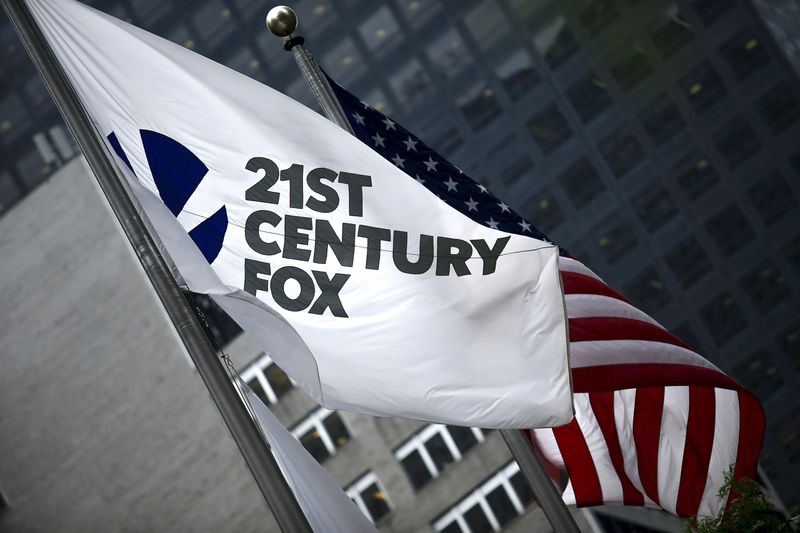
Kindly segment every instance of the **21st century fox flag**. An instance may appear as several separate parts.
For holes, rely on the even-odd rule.
[[[549,427],[568,423],[573,417],[564,304],[559,275],[557,247],[547,242],[486,227],[448,206],[402,170],[324,118],[274,90],[170,42],[71,0],[28,0],[32,11],[100,134],[105,138],[133,192],[190,290],[210,294],[308,394],[328,408],[484,427]]]

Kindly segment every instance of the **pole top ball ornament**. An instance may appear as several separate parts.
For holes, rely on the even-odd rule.
[[[288,37],[294,32],[298,24],[298,18],[294,10],[287,6],[276,6],[269,11],[266,18],[266,24],[269,30],[275,35],[279,37]]]

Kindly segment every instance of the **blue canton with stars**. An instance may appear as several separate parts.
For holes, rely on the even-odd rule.
[[[506,232],[532,237],[550,243],[550,239],[490,192],[485,186],[474,181],[455,166],[427,146],[403,127],[369,106],[328,78],[332,88],[356,136],[386,159],[414,178],[448,205],[480,224]]]

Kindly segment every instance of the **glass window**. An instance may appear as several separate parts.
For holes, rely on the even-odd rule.
[[[572,84],[567,90],[567,94],[571,103],[584,123],[588,123],[611,104],[611,100],[609,96],[605,85],[594,72],[589,72]]]
[[[683,76],[679,82],[680,88],[686,98],[693,108],[698,114],[703,112],[712,106],[727,94],[727,90],[719,74],[708,60],[704,61],[692,68],[687,74]]]
[[[668,191],[663,187],[654,185],[644,189],[632,198],[632,204],[644,226],[648,231],[653,232],[674,217],[677,212],[677,208],[670,196]]]
[[[510,164],[504,166],[500,174],[501,179],[505,185],[510,185],[516,182],[534,167],[534,162],[530,157],[524,154],[520,154],[512,160]]]
[[[439,433],[432,436],[426,441],[425,446],[437,470],[441,471],[445,466],[455,461],[456,459],[444,439],[442,433]]]
[[[795,95],[789,85],[786,81],[782,81],[769,90],[756,101],[755,106],[763,120],[774,135],[777,135],[796,123],[800,114],[800,105]]]
[[[554,7],[555,12],[548,18],[544,16],[537,18],[537,22],[541,21],[539,26],[534,31],[533,44],[537,51],[551,69],[556,69],[564,63],[578,51],[578,46],[564,16],[559,13],[560,8]]]
[[[30,121],[26,114],[26,109],[21,99],[14,94],[6,96],[0,105],[0,134],[5,144],[10,144],[23,133],[25,133],[30,125]]]
[[[714,140],[718,150],[725,158],[728,164],[732,169],[736,168],[754,154],[760,150],[761,144],[755,132],[749,124],[742,116],[738,116],[719,129],[714,135]]]
[[[671,297],[657,271],[652,266],[647,268],[636,276],[625,285],[625,293],[635,305],[639,307],[648,314],[652,315],[661,309],[671,301]]]
[[[653,140],[654,143],[658,146],[669,140],[682,130],[686,129],[686,123],[678,110],[670,99],[667,93],[662,93],[646,107],[639,112],[639,118],[647,132]]]
[[[473,8],[464,16],[464,21],[469,31],[477,43],[485,50],[490,48],[500,39],[506,34],[510,25],[508,21],[501,11],[492,0],[485,0]]]
[[[778,172],[773,172],[750,188],[749,193],[749,198],[759,215],[767,225],[771,225],[782,218],[797,206],[797,202],[791,190]]]
[[[687,236],[667,250],[664,256],[665,261],[674,276],[680,284],[682,288],[687,289],[702,279],[710,272],[712,267],[707,254],[695,237],[691,236]]]
[[[168,12],[172,6],[170,3],[159,0],[138,0],[130,4],[132,7],[135,14],[148,26],[152,26],[160,18]]]
[[[433,475],[425,463],[419,450],[414,450],[400,460],[401,465],[407,474],[414,489],[418,490],[433,479]]]
[[[494,531],[494,530],[480,503],[477,503],[464,512],[464,518],[471,532],[480,533],[489,533]]]
[[[242,378],[267,406],[273,404],[281,397],[294,387],[291,381],[288,377],[266,354],[262,354],[239,373]],[[242,331],[237,326],[237,334]],[[207,310],[203,309],[204,314],[207,314]]]
[[[532,60],[529,54],[523,50],[519,50],[499,62],[495,68],[495,72],[501,83],[504,89],[509,96],[511,100],[516,101],[525,94],[533,90],[540,83],[540,78],[533,66]]]
[[[376,475],[372,472],[368,472],[360,478],[352,483],[346,488],[345,492],[356,504],[362,512],[374,523],[380,519],[391,511],[390,503],[387,495]]]
[[[301,30],[307,34],[313,34],[317,35],[325,31],[333,26],[337,18],[330,0],[299,0],[293,7],[296,12],[301,25]],[[291,55],[282,50],[285,55]]]
[[[656,48],[664,59],[669,59],[690,42],[694,39],[691,28],[684,15],[680,13],[677,5],[673,3],[667,6],[655,22],[651,25],[650,32],[651,37]]]
[[[614,263],[637,245],[637,241],[633,231],[624,221],[615,221],[608,230],[601,232],[596,242],[598,248],[609,263]]]
[[[551,231],[564,221],[564,216],[560,206],[550,190],[546,188],[541,190],[525,203],[522,208],[522,213],[525,219],[531,221],[537,228],[546,233]]]
[[[558,179],[570,200],[576,208],[580,208],[584,206],[606,189],[601,178],[587,156],[582,156],[571,164],[568,168],[559,175]]]
[[[610,0],[585,0],[581,3],[584,4],[578,14],[578,18],[580,22],[590,35],[595,35],[611,24],[619,15],[612,1]]]
[[[318,462],[322,463],[350,440],[350,435],[339,413],[319,407],[295,425],[291,432],[301,443]]]
[[[321,59],[327,73],[334,79],[341,83],[346,83],[355,79],[367,70],[363,56],[354,43],[352,39],[348,38],[341,41],[327,52]]]
[[[705,325],[711,334],[717,345],[721,346],[725,344],[732,338],[747,327],[747,323],[745,318],[730,292],[724,291],[718,295],[703,307],[700,314]]]
[[[375,89],[364,96],[363,101],[369,105],[374,109],[386,115],[391,114],[392,108],[388,102],[386,94],[381,89]]]
[[[375,53],[381,54],[387,52],[402,40],[402,34],[395,18],[388,7],[384,6],[379,9],[359,26],[359,32],[363,41],[369,50]]]
[[[397,3],[401,10],[407,22],[416,28],[421,26],[428,21],[432,19],[433,16],[439,12],[440,8],[439,2],[435,0],[397,0]]]
[[[783,252],[788,260],[794,267],[800,273],[800,236],[787,243],[783,248]]]
[[[231,18],[231,10],[219,0],[210,0],[194,15],[192,19],[200,37],[214,47],[215,45],[233,32],[235,25]]]
[[[607,62],[610,66],[610,70],[619,83],[622,89],[626,90],[632,88],[652,73],[652,67],[644,49],[639,43],[633,42],[621,49]]]
[[[505,486],[500,485],[486,495],[486,500],[493,512],[498,523],[502,526],[507,524],[519,514],[510,497],[508,491]]]
[[[599,148],[606,162],[614,174],[619,178],[625,175],[638,165],[643,158],[644,154],[640,145],[634,136],[624,128],[619,128],[614,132],[605,137],[600,143]]]
[[[512,476],[511,477],[510,481],[523,506],[528,507],[533,501],[533,494],[522,472],[520,471]]]
[[[441,33],[427,48],[427,52],[432,64],[441,78],[446,80],[454,77],[466,68],[472,64],[472,59],[460,35],[456,30],[452,29]]]
[[[458,426],[446,426],[451,436],[453,441],[460,452],[463,454],[479,443],[478,436],[481,432],[476,433],[473,428]]]
[[[746,245],[753,239],[754,235],[749,223],[739,208],[732,203],[725,208],[706,222],[706,229],[724,256],[729,256]]]
[[[443,134],[438,137],[431,146],[435,148],[437,152],[445,156],[450,156],[464,144],[464,140],[457,128],[454,127],[449,129]]]
[[[774,433],[785,454],[786,460],[791,464],[797,463],[800,459],[800,414],[792,413],[781,419],[775,426]]]
[[[419,105],[425,102],[428,96],[432,93],[433,87],[419,60],[417,59],[412,59],[399,69],[390,77],[389,82],[392,89],[403,107],[407,111],[411,111]]]
[[[674,166],[672,171],[677,177],[678,183],[690,199],[695,199],[719,182],[719,177],[709,160],[704,154],[698,152],[694,152],[680,161]]]
[[[787,359],[793,362],[795,369],[800,371],[800,322],[797,323],[783,331],[781,335],[777,339],[781,346],[783,353],[786,355]]]
[[[755,307],[762,313],[768,312],[788,298],[791,292],[787,287],[783,275],[772,261],[766,261],[751,270],[740,279],[740,285]]]
[[[225,65],[247,76],[257,79],[263,78],[261,68],[261,66],[252,49],[245,47],[237,51],[225,61]]]
[[[527,125],[529,131],[544,153],[550,153],[558,147],[572,135],[572,131],[566,120],[556,104],[551,104],[542,110],[529,121]]]
[[[501,112],[500,108],[493,90],[488,86],[478,84],[474,86],[456,99],[456,104],[470,127],[474,130],[479,130],[499,116]]]
[[[674,330],[677,337],[682,340],[693,350],[699,353],[705,352],[693,329],[688,322],[684,322]]]
[[[737,33],[724,44],[720,47],[720,52],[728,64],[737,79],[742,80],[748,77],[760,68],[769,62],[769,57],[762,43],[760,38],[753,28],[748,27]]]
[[[724,13],[734,7],[735,3],[730,0],[690,0],[690,4],[702,21],[705,26],[708,26],[718,19]]]

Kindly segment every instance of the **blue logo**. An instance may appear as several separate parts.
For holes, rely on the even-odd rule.
[[[206,165],[189,149],[174,139],[154,131],[139,130],[150,170],[162,200],[175,217],[179,215],[208,172]],[[223,206],[208,218],[189,231],[189,235],[203,254],[206,260],[211,263],[215,260],[221,250],[228,223],[226,207]],[[133,173],[133,167],[113,131],[107,137],[115,153]]]

